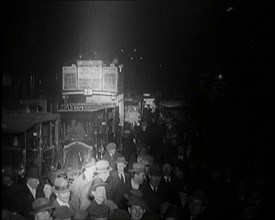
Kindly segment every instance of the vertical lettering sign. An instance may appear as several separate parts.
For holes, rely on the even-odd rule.
[[[103,90],[106,91],[117,92],[117,80],[118,74],[117,67],[103,67]]]
[[[62,86],[63,90],[76,90],[77,88],[77,69],[75,65],[71,65],[73,66],[64,66],[62,69],[62,75],[63,77],[62,82]]]
[[[100,66],[83,65],[79,65],[78,68],[78,89],[81,90],[88,89],[97,90],[101,90],[102,88],[102,67]]]

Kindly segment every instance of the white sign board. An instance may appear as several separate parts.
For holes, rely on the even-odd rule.
[[[81,90],[88,89],[97,90],[101,90],[102,88],[102,67],[88,66],[84,65],[82,66],[78,66],[78,89]]]
[[[64,66],[62,69],[62,78],[63,76],[62,83],[62,89],[65,90],[76,90],[77,88],[77,69],[75,65],[71,65],[73,66]]]
[[[103,67],[103,89],[104,91],[108,91],[117,92],[117,86],[118,76],[118,72],[117,67]]]

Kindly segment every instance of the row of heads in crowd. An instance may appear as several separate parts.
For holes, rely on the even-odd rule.
[[[42,215],[43,218],[48,219],[51,214],[53,207],[52,201],[50,201],[50,196],[52,193],[63,202],[67,204],[70,199],[70,194],[72,187],[68,180],[63,177],[56,177],[53,184],[47,179],[44,183],[44,187],[43,189],[45,197],[38,198],[32,203],[33,209],[32,214],[37,215]],[[92,182],[88,194],[92,198],[96,199],[98,202],[103,204],[107,200],[106,195],[106,183],[111,171],[113,170],[110,166],[108,160],[101,160],[97,161],[93,157],[88,163],[84,165],[84,172],[89,175],[93,176]],[[133,209],[137,209],[142,216],[149,208],[144,199],[141,190],[132,189],[129,194],[125,195],[125,197],[128,201],[128,210],[130,214]],[[135,174],[143,179],[145,174],[148,174],[152,180],[159,178],[163,175],[160,166],[153,165],[148,172],[144,164],[136,162],[132,166],[128,171],[132,174],[132,178]],[[30,167],[26,173],[26,178],[29,185],[34,188],[37,188],[40,183],[40,176],[37,167]],[[208,202],[207,198],[204,192],[197,190],[187,198],[191,202],[198,201],[202,203],[206,206]],[[2,176],[7,179],[12,178],[14,174],[11,166],[6,166],[2,171]],[[127,163],[125,157],[121,156],[116,160],[117,168],[121,167],[125,167]],[[124,212],[117,214],[121,217]],[[106,215],[101,217],[107,217]]]

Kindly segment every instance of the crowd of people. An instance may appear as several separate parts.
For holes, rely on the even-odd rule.
[[[118,149],[116,143],[110,142],[105,146],[106,152],[100,160],[91,157],[84,163],[82,173],[70,184],[66,178],[59,176],[54,180],[40,178],[37,167],[27,167],[25,181],[20,184],[16,181],[12,166],[5,166],[2,170],[2,219],[13,219],[42,220],[52,219],[56,220],[63,219],[103,219],[110,220],[114,219],[145,220],[179,220],[226,219],[231,220],[262,219],[266,217],[269,212],[270,197],[269,190],[269,182],[256,170],[251,171],[256,175],[244,176],[237,175],[234,168],[229,166],[215,167],[204,159],[204,144],[199,135],[190,128],[180,126],[171,113],[159,112],[158,114],[144,117],[140,127],[125,130],[122,150]]]

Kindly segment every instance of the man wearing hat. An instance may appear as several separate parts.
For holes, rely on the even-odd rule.
[[[106,160],[99,160],[98,162],[97,160],[94,170],[94,178],[98,177],[99,178],[105,183],[107,182],[107,178],[108,179],[110,174],[109,174],[112,169],[109,165],[109,162]],[[91,202],[88,196],[88,194],[89,188],[88,191],[86,186],[84,191],[84,189],[83,189],[80,196],[80,208],[81,210],[85,210],[90,206]],[[109,195],[109,188],[107,185],[107,195]]]
[[[53,191],[57,197],[54,201],[52,206],[53,206],[54,211],[53,212],[53,218],[56,220],[67,219],[72,219],[77,210],[77,206],[74,202],[70,201],[70,194],[71,188],[69,185],[68,181],[62,177],[57,177],[54,183]]]
[[[35,220],[52,220],[51,213],[52,209],[52,205],[50,201],[46,198],[45,197],[41,197],[37,199],[32,203],[33,210],[32,214],[34,214],[35,218]]]
[[[115,162],[119,156],[123,156],[121,154],[117,152],[116,148],[117,148],[116,144],[113,142],[111,142],[107,144],[105,148],[106,148],[106,151],[102,158],[103,160],[107,160],[109,163],[110,166],[114,171],[116,167],[116,163]]]
[[[106,186],[107,184],[103,182],[101,178],[97,177],[95,177],[92,182],[89,192],[89,196],[93,198],[93,199],[88,209],[87,208],[89,218],[94,219],[99,219],[97,218],[104,219],[108,220],[107,219],[111,212],[112,211],[110,206],[106,204],[111,204],[109,200],[109,203],[107,198],[106,191]],[[113,206],[114,208],[114,203]]]
[[[132,167],[129,170],[131,177],[129,183],[124,186],[119,193],[117,203],[119,208],[126,209],[127,207],[127,202],[125,199],[124,195],[129,193],[132,189],[138,190],[143,183],[145,179],[145,174],[146,172],[145,165],[141,163],[133,163]]]
[[[130,219],[133,220],[139,220],[143,219],[143,217],[146,211],[147,210],[149,209],[146,203],[143,199],[142,197],[142,193],[140,190],[136,190],[134,189],[130,191],[127,197],[128,201],[127,203],[128,209],[128,211],[130,215]]]
[[[20,212],[20,202],[16,196],[15,195],[16,191],[18,190],[19,186],[14,180],[15,176],[15,173],[12,167],[13,166],[4,166],[2,170],[2,209],[8,210],[14,212]]]
[[[38,188],[40,182],[39,179],[40,179],[38,167],[33,166],[26,169],[26,182],[22,184],[16,193],[16,195],[20,201],[22,213],[22,215],[28,219],[33,220],[34,216],[30,214],[32,210],[32,203],[33,203],[35,199],[39,198],[42,194],[42,190],[39,186]]]
[[[178,198],[177,183],[175,179],[175,177],[173,173],[174,168],[172,160],[168,159],[166,159],[162,164],[162,176],[161,180],[159,184],[159,192],[161,199],[161,201],[162,203],[167,202],[174,204],[177,200]]]
[[[110,187],[110,193],[109,198],[118,204],[120,199],[124,194],[124,189],[126,185],[129,185],[130,181],[130,175],[127,173],[125,173],[125,167],[127,166],[127,162],[124,156],[121,156],[120,158],[119,156],[116,162],[116,170],[112,171],[110,175],[109,185]]]
[[[93,179],[96,162],[95,158],[90,157],[85,163],[83,167],[84,171],[84,172],[77,177],[73,182],[71,186],[71,200],[77,205],[78,209],[77,208],[77,213],[75,213],[75,218],[79,219],[83,219],[89,214],[84,210],[80,209],[80,198],[82,193],[87,195],[89,189]]]
[[[144,184],[142,185],[141,190],[143,194],[143,198],[146,202],[151,210],[156,213],[160,213],[160,205],[161,207],[160,197],[159,184],[161,180],[162,176],[161,165],[157,164],[153,164],[148,173],[148,181]]]
[[[206,212],[208,205],[208,201],[205,193],[204,192],[204,191],[197,189],[199,190],[194,190],[188,197],[188,202],[190,209],[191,214],[190,218],[199,220],[200,219],[208,219],[208,213]],[[210,217],[209,219],[211,219]]]

